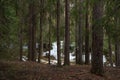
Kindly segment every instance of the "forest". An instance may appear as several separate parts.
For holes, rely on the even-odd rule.
[[[120,22],[120,0],[0,0],[0,80],[120,80]]]

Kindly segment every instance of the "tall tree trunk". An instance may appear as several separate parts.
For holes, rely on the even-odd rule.
[[[111,66],[113,67],[113,63],[112,56],[112,48],[110,36],[108,36],[108,41],[109,53],[109,61]]]
[[[38,61],[40,64],[41,60],[41,56],[43,52],[43,24],[44,12],[44,0],[40,0],[40,37],[39,48]]]
[[[85,24],[86,22],[85,27],[85,64],[89,64],[89,21],[88,23],[89,19],[88,21],[89,17],[88,4],[89,4],[88,1],[90,0],[86,0],[86,15]]]
[[[116,41],[114,47],[115,45],[115,64],[117,67],[117,44]]]
[[[33,21],[32,26],[33,24],[32,31],[33,29],[32,33],[33,31],[32,36],[33,39],[32,44],[32,50],[33,48],[32,53],[32,61],[36,61],[36,15],[37,14],[33,13],[32,21],[33,19],[32,23]],[[35,6],[33,9],[35,10]],[[33,12],[35,12],[34,10]]]
[[[31,43],[31,26],[30,25],[32,24],[29,24],[31,21],[29,21],[28,25],[29,26],[28,33],[28,39],[29,37],[28,46],[28,61],[31,61],[31,45],[30,47]]]
[[[32,14],[32,4],[29,3],[29,45],[28,49],[29,47],[28,51],[29,49],[28,54],[28,60],[30,60],[31,62],[32,58],[32,18],[31,20]]]
[[[19,3],[19,0],[15,0],[16,4],[15,2],[15,6],[16,16],[18,16],[18,9],[19,5],[18,7]]]
[[[60,66],[61,66],[61,56],[60,43],[60,0],[57,0],[57,65]]]
[[[19,36],[20,40],[20,61],[22,61],[23,51],[23,27],[22,29],[23,24],[21,22],[20,25],[20,38]]]
[[[23,22],[24,24],[23,19],[23,15],[22,17],[23,14],[22,9],[23,1],[19,0],[17,1],[16,2],[16,8],[17,6],[16,10],[16,14],[19,18],[19,26],[18,24],[19,28],[19,39],[20,43],[19,41],[20,47],[20,53],[19,51],[20,55],[20,61],[22,61],[23,51],[23,46],[22,48],[23,44]],[[19,4],[18,5],[18,3],[19,3]],[[18,14],[18,12],[19,12],[19,13]]]
[[[64,55],[65,55],[64,60],[64,65],[70,65],[69,55],[69,51],[70,39],[70,24],[69,20],[70,22],[69,17],[70,17],[69,12],[69,0],[65,0],[65,42]]]
[[[120,40],[118,36],[117,37],[115,41],[115,59],[116,57],[115,61],[116,67],[120,67],[120,44],[119,40]],[[115,17],[116,23],[116,30],[120,29],[119,28],[119,24],[120,20],[119,17]]]
[[[119,42],[117,43],[116,41],[115,48],[115,59],[116,57],[115,61],[116,67],[120,67],[120,43]]]
[[[78,53],[79,64],[83,64],[82,57],[82,47],[83,43],[82,38],[82,34],[83,26],[82,28],[83,24],[82,26],[82,20],[83,16],[82,9],[83,5],[82,7],[83,1],[84,0],[80,0],[79,3],[80,3],[79,6],[79,22],[78,26],[79,24],[78,29],[78,35],[79,33],[78,38],[78,51],[79,55]]]
[[[50,10],[49,19],[49,47],[48,45],[49,49],[49,53],[48,62],[50,65],[50,61],[51,57],[50,59],[51,53],[51,29],[52,25],[51,18],[51,12]]]
[[[103,75],[104,71],[103,66],[103,26],[98,22],[102,22],[101,21],[103,14],[103,1],[101,0],[96,0],[98,1],[95,0],[93,6],[93,16],[92,20],[93,18],[92,33],[92,65],[91,72],[95,74],[102,75]]]
[[[35,12],[36,14],[35,9],[35,5],[33,0],[33,3],[30,3],[29,6],[29,15],[30,13],[29,18],[29,57],[31,61],[36,61],[36,52],[35,54],[36,48],[36,16]]]
[[[76,64],[79,64],[79,60],[78,53],[79,55],[78,50],[78,15],[76,15],[75,18],[75,50],[76,60]],[[77,3],[78,1],[79,0],[75,0],[75,6],[76,12],[78,12],[78,8],[77,4],[79,3]]]

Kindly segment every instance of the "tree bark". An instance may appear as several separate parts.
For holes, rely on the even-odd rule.
[[[108,41],[109,53],[109,60],[111,67],[113,67],[113,63],[112,56],[112,49],[111,40],[109,36],[108,37]]]
[[[116,67],[120,67],[120,44],[119,40],[120,40],[118,36],[117,37],[115,41],[115,59],[116,57],[115,61]],[[116,23],[116,30],[119,29],[119,24],[120,20],[119,17],[115,17]]]
[[[61,66],[61,55],[60,42],[60,0],[57,0],[57,65],[60,66]]]
[[[115,61],[116,67],[120,67],[120,43],[118,43],[120,42],[116,43],[115,48],[115,56],[116,60]]]
[[[70,39],[70,27],[69,16],[70,18],[69,11],[69,0],[65,0],[65,44],[64,48],[65,46],[64,51],[64,56],[65,54],[64,61],[64,65],[70,65],[69,55],[69,51]]]
[[[101,0],[96,0],[98,1],[94,1],[93,8],[93,16],[92,20],[93,18],[92,33],[92,65],[91,72],[95,74],[102,75],[103,75],[104,71],[103,66],[103,26],[100,24],[103,24],[98,22],[102,22],[101,21],[103,14],[103,1]]]
[[[20,61],[22,61],[23,51],[23,26],[24,20],[23,22],[23,18],[22,14],[23,16],[22,8],[23,2],[21,0],[17,0],[19,1],[16,1],[16,5],[17,9],[16,10],[16,14],[19,18],[19,26],[18,24],[19,28],[19,39],[20,49],[20,53],[19,51],[20,55]],[[18,3],[19,3],[19,4],[18,5]],[[19,12],[19,13],[18,14],[18,12]]]
[[[78,54],[79,52],[78,56],[78,60],[79,64],[83,64],[82,57],[82,47],[83,43],[82,38],[82,34],[83,26],[82,28],[83,24],[82,26],[82,20],[83,16],[82,9],[83,5],[82,7],[83,1],[84,0],[80,0],[79,3],[80,3],[79,8],[79,18],[78,31],[78,35],[79,33],[78,38]]]
[[[50,61],[51,57],[50,59],[51,53],[51,29],[52,25],[51,18],[51,12],[50,10],[49,19],[49,47],[48,45],[49,49],[49,55],[48,60],[49,66],[51,64]]]
[[[44,0],[40,0],[40,37],[39,48],[38,61],[40,64],[41,60],[41,56],[43,52],[43,24],[44,12]]]
[[[88,4],[89,4],[88,1],[90,0],[86,0],[86,16],[85,23],[86,21],[85,28],[85,64],[89,64],[89,21],[88,23],[89,19],[88,21],[89,17]]]
[[[79,64],[79,60],[78,55],[79,54],[78,51],[78,13],[75,17],[75,50],[76,60],[76,64]],[[75,0],[75,4],[76,14],[78,12],[78,8],[77,4],[79,3],[77,3],[78,1],[79,0]]]
[[[36,49],[36,16],[35,12],[36,14],[35,9],[35,5],[33,0],[33,3],[30,3],[29,6],[29,57],[30,59],[28,60],[35,61],[36,61],[36,51],[35,53]]]
[[[22,26],[23,26],[21,22],[20,25],[20,38],[19,36],[20,42],[20,61],[22,61],[23,51],[23,30]]]

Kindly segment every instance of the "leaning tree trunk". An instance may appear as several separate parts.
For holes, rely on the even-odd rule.
[[[61,56],[60,43],[60,0],[57,0],[57,65],[60,66],[61,66]]]
[[[93,18],[92,33],[92,65],[91,72],[95,74],[102,75],[103,75],[104,71],[103,66],[103,27],[101,22],[100,24],[103,14],[103,1],[101,0],[96,0],[98,1],[95,0],[93,6],[93,16],[92,20]]]
[[[69,12],[69,0],[65,0],[65,42],[64,55],[65,55],[64,60],[64,65],[70,65],[69,55],[69,51],[70,39],[70,24],[69,20],[70,22],[69,17],[70,17]]]

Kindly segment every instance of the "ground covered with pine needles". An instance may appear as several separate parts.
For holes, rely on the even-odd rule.
[[[27,62],[11,61],[13,62],[9,61],[0,61],[0,80],[120,80],[120,69],[118,68],[111,68],[109,67],[105,68],[106,74],[105,72],[104,76],[100,76],[96,75],[90,73],[90,66],[86,65],[82,65],[82,66],[77,65],[67,66],[59,67],[52,65],[42,64],[31,62]]]

